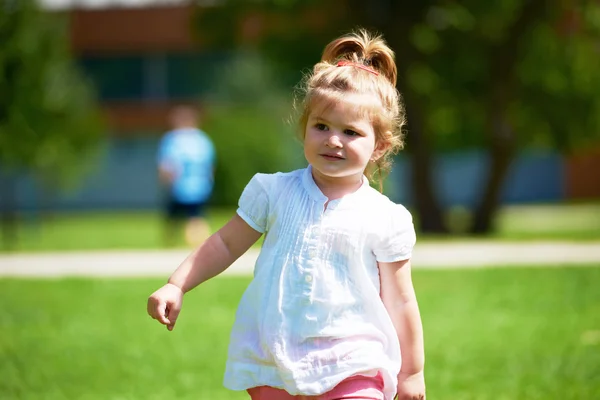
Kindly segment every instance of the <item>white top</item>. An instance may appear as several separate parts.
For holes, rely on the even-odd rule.
[[[391,262],[409,259],[416,239],[411,215],[403,206],[395,204],[370,186],[366,178],[356,192],[330,202],[324,210],[327,198],[314,183],[310,167],[288,173],[256,174],[243,191],[237,212],[252,228],[267,234],[255,266],[254,277],[241,299],[232,331],[224,382],[227,389],[238,390],[265,385],[284,389],[292,395],[319,395],[332,389],[341,381],[353,375],[381,372],[385,383],[385,399],[394,399],[401,360],[397,334],[380,298],[380,285],[377,261]]]

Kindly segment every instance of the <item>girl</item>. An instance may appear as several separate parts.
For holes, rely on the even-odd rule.
[[[256,174],[243,191],[236,215],[185,260],[170,277],[168,283],[150,296],[147,309],[150,315],[172,331],[180,311],[184,293],[222,272],[265,233],[265,239],[255,267],[254,278],[243,295],[232,331],[224,382],[232,390],[247,390],[253,400],[308,399],[394,399],[425,399],[424,356],[421,320],[411,279],[410,257],[416,239],[410,213],[370,186],[365,174],[381,176],[390,167],[390,156],[402,146],[401,128],[404,122],[404,113],[397,90],[394,55],[382,39],[362,31],[335,40],[326,46],[322,58],[305,81],[300,122],[307,168],[287,173]]]

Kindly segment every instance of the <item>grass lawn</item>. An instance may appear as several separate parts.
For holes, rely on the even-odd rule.
[[[55,214],[42,220],[30,217],[23,220],[19,234],[19,240],[15,250],[22,251],[50,251],[100,249],[124,249],[128,248],[143,249],[163,247],[161,215],[157,212],[100,212],[95,213],[75,213]],[[505,207],[498,216],[498,230],[492,237],[498,240],[534,240],[538,239],[561,240],[600,240],[600,203],[592,204],[540,205],[525,205]],[[235,209],[212,208],[208,213],[208,220],[213,230],[220,228],[234,213]],[[419,236],[419,241],[434,240],[440,238]],[[452,239],[463,240],[468,238],[457,236]],[[185,246],[182,236],[179,245]]]
[[[548,205],[520,205],[504,207],[498,215],[498,231],[496,235],[498,238],[515,239],[557,239],[580,240],[600,240],[600,203],[576,203],[574,204]]]
[[[59,280],[0,279],[0,301],[4,310],[0,318],[0,399],[193,399],[197,400],[248,399],[244,394],[224,390],[221,384],[229,332],[238,300],[248,282],[248,278],[219,277],[190,293],[186,299],[180,321],[174,332],[169,332],[145,315],[146,297],[161,284],[162,280],[75,279]],[[426,342],[428,398],[450,400],[497,400],[600,399],[600,266],[587,268],[515,268],[476,270],[416,270],[414,276],[424,321]]]
[[[160,212],[142,211],[140,212],[111,212],[61,213],[53,214],[42,219],[29,217],[23,220],[19,232],[19,239],[15,250],[21,251],[55,251],[78,250],[117,249],[147,249],[164,247],[163,234],[164,221]],[[225,224],[234,213],[236,209],[221,209],[215,208],[208,211],[207,219],[212,229],[216,230]],[[178,246],[186,246],[182,233]]]

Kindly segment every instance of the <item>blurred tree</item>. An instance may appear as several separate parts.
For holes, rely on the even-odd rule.
[[[410,30],[410,44],[419,57],[411,60],[406,77],[409,106],[418,107],[422,112],[409,114],[409,119],[419,119],[427,136],[434,138],[438,149],[459,148],[485,148],[489,156],[489,167],[470,231],[477,234],[491,232],[508,170],[519,149],[530,147],[553,148],[565,152],[600,139],[600,60],[598,47],[600,43],[600,2],[547,2],[543,0],[514,0],[501,2],[484,3],[475,1],[457,2],[438,2],[429,8],[423,20]]]
[[[2,47],[0,54],[0,166],[1,214],[4,245],[11,247],[16,239],[17,216],[16,211],[16,179],[26,171],[51,186],[69,182],[81,172],[81,162],[98,143],[103,129],[92,91],[77,69],[71,58],[64,21],[57,14],[49,14],[39,10],[36,0],[3,0],[0,6],[0,40]]]
[[[397,55],[399,88],[405,99],[408,113],[407,148],[411,155],[414,202],[422,232],[448,232],[442,210],[434,190],[432,172],[434,151],[463,148],[485,148],[490,160],[486,182],[482,189],[470,231],[477,234],[491,232],[508,170],[519,149],[531,146],[555,148],[565,152],[599,138],[600,131],[600,3],[594,0],[553,2],[541,0],[509,0],[501,2],[426,0],[417,2],[384,0],[332,0],[324,2],[313,0],[230,0],[215,7],[198,9],[195,27],[203,41],[219,46],[256,46],[286,70],[308,68],[316,62],[324,45],[334,37],[360,26],[381,32]]]

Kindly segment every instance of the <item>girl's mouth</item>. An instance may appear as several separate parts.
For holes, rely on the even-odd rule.
[[[327,154],[321,154],[322,157],[329,161],[340,161],[344,159],[343,157],[337,155]]]

